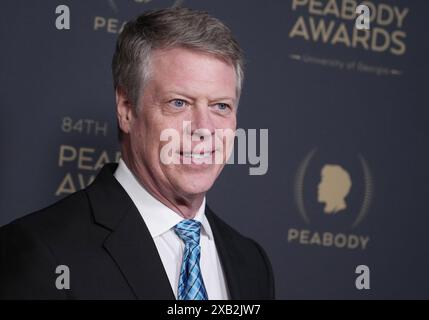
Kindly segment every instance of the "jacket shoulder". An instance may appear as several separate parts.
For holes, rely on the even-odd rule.
[[[64,291],[56,289],[55,284],[56,275],[55,271],[57,266],[61,264],[52,245],[62,242],[68,230],[70,223],[78,224],[73,220],[80,220],[76,217],[82,214],[88,205],[85,200],[85,195],[80,191],[59,201],[48,207],[18,219],[0,228],[0,276],[0,299],[64,299],[68,295]]]
[[[54,236],[54,232],[61,236],[69,229],[75,228],[78,224],[82,224],[82,220],[86,220],[90,219],[90,208],[87,196],[83,190],[81,190],[66,197],[56,202],[49,206],[19,218],[0,228],[0,234],[3,232],[11,232],[10,230],[19,228],[31,230],[47,238]]]

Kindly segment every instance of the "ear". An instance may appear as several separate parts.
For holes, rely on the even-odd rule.
[[[116,90],[116,108],[119,128],[126,134],[130,132],[131,128],[132,119],[134,114],[133,111],[133,106],[126,93],[124,89],[118,87]]]

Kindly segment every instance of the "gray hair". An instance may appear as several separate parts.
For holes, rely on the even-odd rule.
[[[134,20],[127,23],[118,38],[112,64],[112,70],[115,90],[119,88],[123,89],[133,106],[137,108],[140,92],[150,76],[150,58],[152,50],[159,49],[167,49],[175,47],[183,47],[215,55],[233,66],[236,72],[237,84],[237,102],[240,95],[244,76],[244,60],[242,51],[232,34],[231,30],[219,20],[211,16],[206,12],[180,7],[172,7],[165,9],[145,12]]]

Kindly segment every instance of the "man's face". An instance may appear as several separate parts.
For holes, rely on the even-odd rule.
[[[138,111],[131,122],[130,135],[131,160],[138,176],[144,183],[148,179],[154,183],[157,190],[164,195],[172,195],[180,197],[187,197],[204,193],[208,191],[223,168],[224,163],[215,163],[216,152],[222,152],[216,147],[223,144],[224,160],[226,151],[231,149],[225,145],[227,139],[220,138],[215,134],[215,129],[229,129],[235,132],[236,126],[236,105],[237,101],[236,90],[236,76],[234,68],[229,64],[217,57],[196,51],[182,48],[175,48],[167,50],[157,50],[152,53],[151,66],[151,75],[144,88],[139,101]],[[166,164],[161,161],[161,149],[169,142],[160,140],[162,132],[167,129],[174,129],[180,136],[180,141],[173,149],[175,164]],[[205,156],[211,158],[211,164],[207,164],[207,158],[199,159],[202,155],[190,154],[196,145],[204,145]],[[195,138],[198,133],[202,135],[197,142]]]

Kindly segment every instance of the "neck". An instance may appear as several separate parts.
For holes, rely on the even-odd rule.
[[[179,215],[186,219],[193,219],[196,215],[203,202],[205,195],[205,193],[194,195],[181,195],[168,191],[161,192],[161,189],[151,176],[145,169],[140,167],[132,161],[123,152],[122,158],[129,169],[140,183],[152,196]]]

